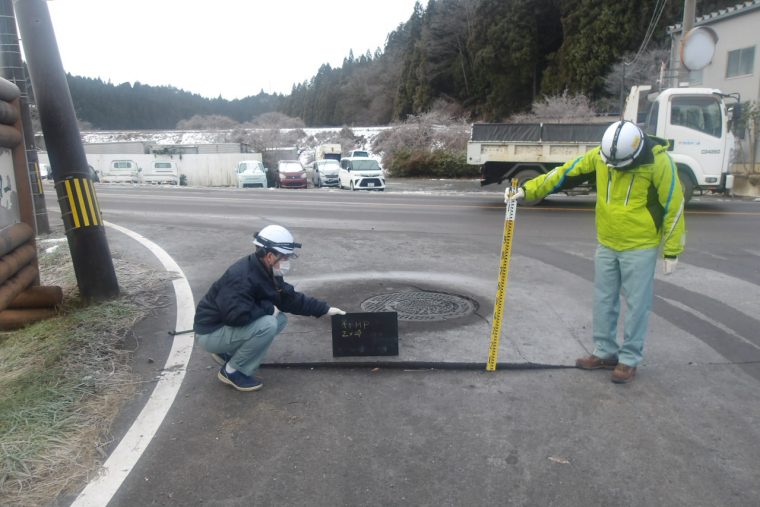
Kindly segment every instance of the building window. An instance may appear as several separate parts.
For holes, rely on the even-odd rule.
[[[730,51],[728,54],[728,63],[726,77],[733,77],[753,74],[755,54],[755,47],[742,48],[738,50]]]

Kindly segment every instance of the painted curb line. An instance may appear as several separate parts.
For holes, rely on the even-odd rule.
[[[183,381],[194,343],[194,333],[174,335],[173,344],[159,380],[148,401],[122,440],[103,465],[100,476],[90,482],[71,505],[71,507],[103,507],[108,504],[150,443],[169,410]],[[130,230],[104,221],[105,225],[128,235],[149,249],[164,266],[166,270],[180,275],[173,282],[177,305],[176,330],[192,329],[195,307],[192,292],[184,273],[178,265],[166,252],[153,242]]]

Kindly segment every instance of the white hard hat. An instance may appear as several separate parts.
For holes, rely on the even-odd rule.
[[[606,130],[602,140],[600,154],[603,161],[611,168],[622,168],[630,165],[637,156],[642,152],[644,145],[644,135],[640,129],[633,123],[629,121],[619,121],[614,123]]]
[[[271,225],[254,234],[253,244],[270,250],[275,251],[292,258],[298,257],[294,252],[294,248],[301,248],[302,244],[295,243],[292,235],[288,230],[281,226],[275,225]]]

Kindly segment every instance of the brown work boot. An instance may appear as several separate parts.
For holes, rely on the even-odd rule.
[[[624,364],[623,363],[619,363],[614,370],[611,376],[612,382],[617,383],[624,383],[628,382],[632,379],[636,372],[636,367],[632,367]]]
[[[606,369],[614,369],[618,363],[618,359],[603,359],[594,355],[591,355],[585,358],[580,358],[576,360],[576,367],[578,368],[590,370],[603,368]]]

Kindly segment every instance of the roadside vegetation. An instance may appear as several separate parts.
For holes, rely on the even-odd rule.
[[[734,173],[748,177],[751,184],[757,186],[760,182],[760,168],[758,156],[760,149],[760,101],[748,101],[743,103],[743,107],[742,114],[738,121],[739,128],[746,142],[746,146],[740,145],[734,167]]]
[[[139,380],[131,373],[128,364],[131,351],[137,346],[135,340],[128,336],[131,328],[154,308],[163,304],[162,297],[168,276],[120,259],[113,259],[122,293],[116,301],[85,307],[79,298],[71,260],[66,242],[51,242],[49,238],[40,238],[38,250],[42,285],[60,285],[64,291],[64,303],[57,317],[31,325],[18,331],[0,333],[0,506],[37,506],[54,504],[56,500],[76,492],[95,474],[106,454],[102,448],[110,442],[109,429],[121,406],[132,397]]]

